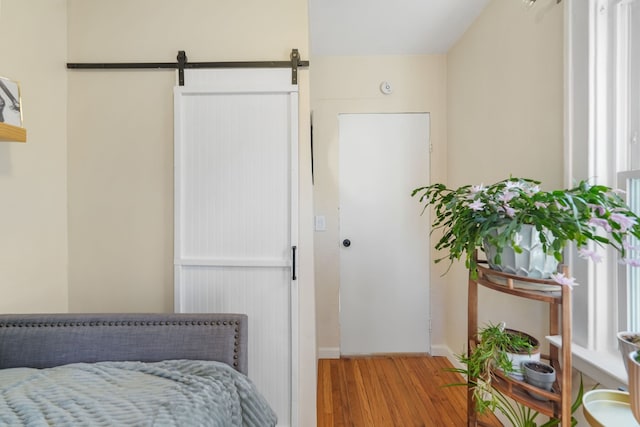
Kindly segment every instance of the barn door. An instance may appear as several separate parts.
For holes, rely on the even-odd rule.
[[[296,377],[297,319],[297,294],[294,269],[297,240],[297,145],[298,101],[297,87],[290,84],[291,70],[187,70],[185,77],[186,86],[175,88],[175,306],[176,312],[230,312],[247,313],[249,320],[249,375],[277,413],[280,426],[295,425]]]

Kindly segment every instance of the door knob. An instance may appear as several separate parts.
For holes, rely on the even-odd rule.
[[[342,243],[344,247],[350,247],[351,243],[349,239],[344,239]]]

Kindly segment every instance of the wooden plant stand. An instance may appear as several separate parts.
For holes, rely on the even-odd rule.
[[[572,384],[571,371],[571,331],[572,309],[571,286],[559,284],[552,280],[535,279],[508,274],[492,270],[482,261],[478,261],[478,276],[475,280],[469,274],[468,295],[468,353],[473,350],[478,342],[478,285],[492,290],[518,297],[543,302],[549,304],[549,332],[550,336],[561,335],[563,344],[560,348],[551,343],[548,355],[541,354],[541,358],[547,360],[555,368],[557,377],[551,391],[545,391],[496,371],[492,385],[504,395],[549,417],[560,419],[563,427],[571,427]],[[476,378],[468,378],[468,426],[472,427],[488,425],[478,419],[471,384]],[[526,390],[534,391],[538,395],[546,397],[550,401],[540,401],[529,395]],[[554,286],[554,291],[531,289],[538,287],[548,288]],[[568,269],[563,266],[563,273],[568,277]],[[520,286],[528,288],[523,290]]]

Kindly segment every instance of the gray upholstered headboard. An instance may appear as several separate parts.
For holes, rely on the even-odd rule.
[[[151,362],[175,359],[212,360],[226,363],[247,375],[247,333],[247,316],[242,314],[110,314],[16,314],[0,315],[0,368],[25,367],[43,368],[79,362],[118,361],[138,361]]]

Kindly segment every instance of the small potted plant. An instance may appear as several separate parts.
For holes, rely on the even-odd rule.
[[[640,260],[627,258],[630,245],[629,237],[640,238],[640,219],[626,204],[617,191],[603,185],[591,185],[582,180],[575,188],[542,192],[539,181],[512,177],[488,186],[480,185],[466,185],[452,190],[440,183],[414,189],[411,196],[418,196],[425,210],[432,205],[435,214],[431,231],[441,230],[443,235],[435,245],[435,249],[448,251],[447,255],[436,259],[435,263],[447,259],[450,263],[463,257],[473,277],[477,277],[477,266],[474,253],[488,243],[495,247],[488,259],[491,267],[501,265],[504,249],[510,246],[516,254],[523,252],[523,228],[529,228],[543,254],[551,256],[556,262],[562,260],[562,252],[567,242],[575,242],[582,257],[598,260],[601,255],[587,247],[589,242],[611,246],[621,254],[621,262],[635,266],[640,266]],[[545,271],[546,278],[552,277],[560,283],[573,284],[573,279]],[[517,271],[513,274],[528,275],[527,272]]]
[[[496,369],[510,376],[518,370],[521,362],[515,362],[510,355],[515,349],[519,353],[527,353],[531,352],[532,362],[539,360],[538,340],[523,332],[505,328],[504,323],[496,325],[490,324],[479,330],[478,335],[479,341],[469,354],[462,354],[456,356],[464,367],[449,369],[465,376],[470,382],[450,384],[452,386],[470,386],[473,394],[477,413],[484,414],[488,410],[494,412],[499,412],[506,417],[513,427],[538,427],[536,420],[540,413],[513,401],[492,386]],[[583,393],[583,384],[581,379],[576,399],[572,406],[572,414],[581,405]],[[561,420],[553,418],[540,425],[542,427],[549,427],[559,425]],[[577,423],[573,417],[570,425]]]
[[[505,328],[504,322],[500,324],[490,324],[478,331],[478,344],[466,355],[457,355],[458,360],[467,368],[454,370],[470,378],[478,412],[483,413],[486,408],[496,406],[496,392],[491,385],[495,374],[493,370],[499,370],[516,379],[522,380],[521,362],[525,360],[540,360],[539,340],[523,332]]]
[[[526,361],[522,363],[525,382],[547,391],[550,391],[556,379],[556,373],[554,367],[539,361]],[[536,399],[544,401],[549,400],[541,395],[527,390],[530,395]]]

